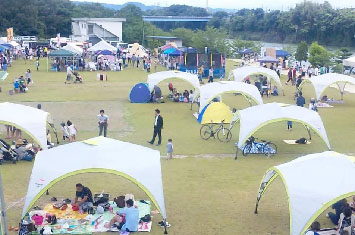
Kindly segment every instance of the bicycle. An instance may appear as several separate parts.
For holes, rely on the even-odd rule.
[[[256,138],[252,136],[250,137],[249,137],[244,146],[241,147],[242,152],[243,156],[247,156],[249,154],[265,154],[266,157],[269,157],[276,154],[277,152],[277,146],[273,143],[270,141],[261,140],[261,142],[256,142],[257,138]],[[237,160],[239,148],[236,152],[235,160]]]
[[[226,120],[222,120],[220,124],[204,124],[200,129],[200,135],[202,139],[207,140],[212,137],[216,138],[214,137],[217,135],[218,140],[222,142],[228,142],[231,140],[232,136],[230,129],[224,127],[224,121]]]

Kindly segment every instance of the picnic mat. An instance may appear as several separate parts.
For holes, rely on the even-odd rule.
[[[320,108],[331,108],[335,106],[330,105],[327,103],[317,103],[317,107]]]
[[[42,212],[54,215],[56,215],[57,219],[57,224],[49,226],[53,229],[53,234],[90,234],[94,232],[107,232],[108,230],[103,226],[108,222],[109,222],[116,213],[118,211],[123,210],[117,207],[116,204],[111,201],[109,202],[113,209],[113,213],[107,210],[104,214],[100,214],[88,215],[87,213],[83,214],[79,214],[77,211],[73,211],[70,204],[67,209],[63,211],[58,209],[54,209],[52,203],[47,205],[43,208]],[[135,201],[139,211],[139,218],[143,217],[147,214],[151,214],[151,208],[150,201],[144,201],[148,203],[148,204],[139,201]],[[138,229],[139,232],[150,232],[152,225],[152,221],[147,223],[143,223],[139,224]],[[47,225],[45,224],[39,227],[44,227]]]
[[[300,144],[296,143],[296,140],[282,140],[287,144],[295,145],[295,144],[299,145],[303,145],[304,144]],[[307,140],[307,143],[305,144],[311,144],[311,142]]]

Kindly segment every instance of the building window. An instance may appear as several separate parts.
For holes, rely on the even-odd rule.
[[[88,25],[88,34],[93,34],[93,25]]]

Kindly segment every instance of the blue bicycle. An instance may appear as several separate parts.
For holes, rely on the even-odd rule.
[[[242,151],[243,156],[247,156],[249,154],[265,154],[265,156],[269,157],[276,154],[277,152],[277,146],[273,143],[269,141],[261,140],[261,142],[256,142],[257,138],[256,138],[252,136],[250,137],[249,137],[245,144],[240,148]],[[239,148],[236,152],[235,160],[237,160]]]

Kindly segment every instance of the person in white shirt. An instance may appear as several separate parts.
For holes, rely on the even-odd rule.
[[[73,123],[69,120],[68,119],[67,124],[69,130],[70,136],[70,140],[71,142],[75,142],[76,140],[76,136],[77,130]]]
[[[67,73],[67,77],[65,83],[65,84],[69,83],[72,79],[71,75],[72,75],[73,72],[70,66],[68,64],[67,66],[67,70],[66,68]]]
[[[320,235],[316,232],[320,231],[320,223],[318,221],[314,221],[311,226],[310,230],[306,231],[305,235]]]
[[[99,136],[103,135],[102,134],[102,132],[104,132],[104,136],[105,138],[107,134],[107,130],[109,118],[108,115],[104,114],[104,110],[100,110],[100,114],[97,116],[99,121],[98,123],[99,125]]]

